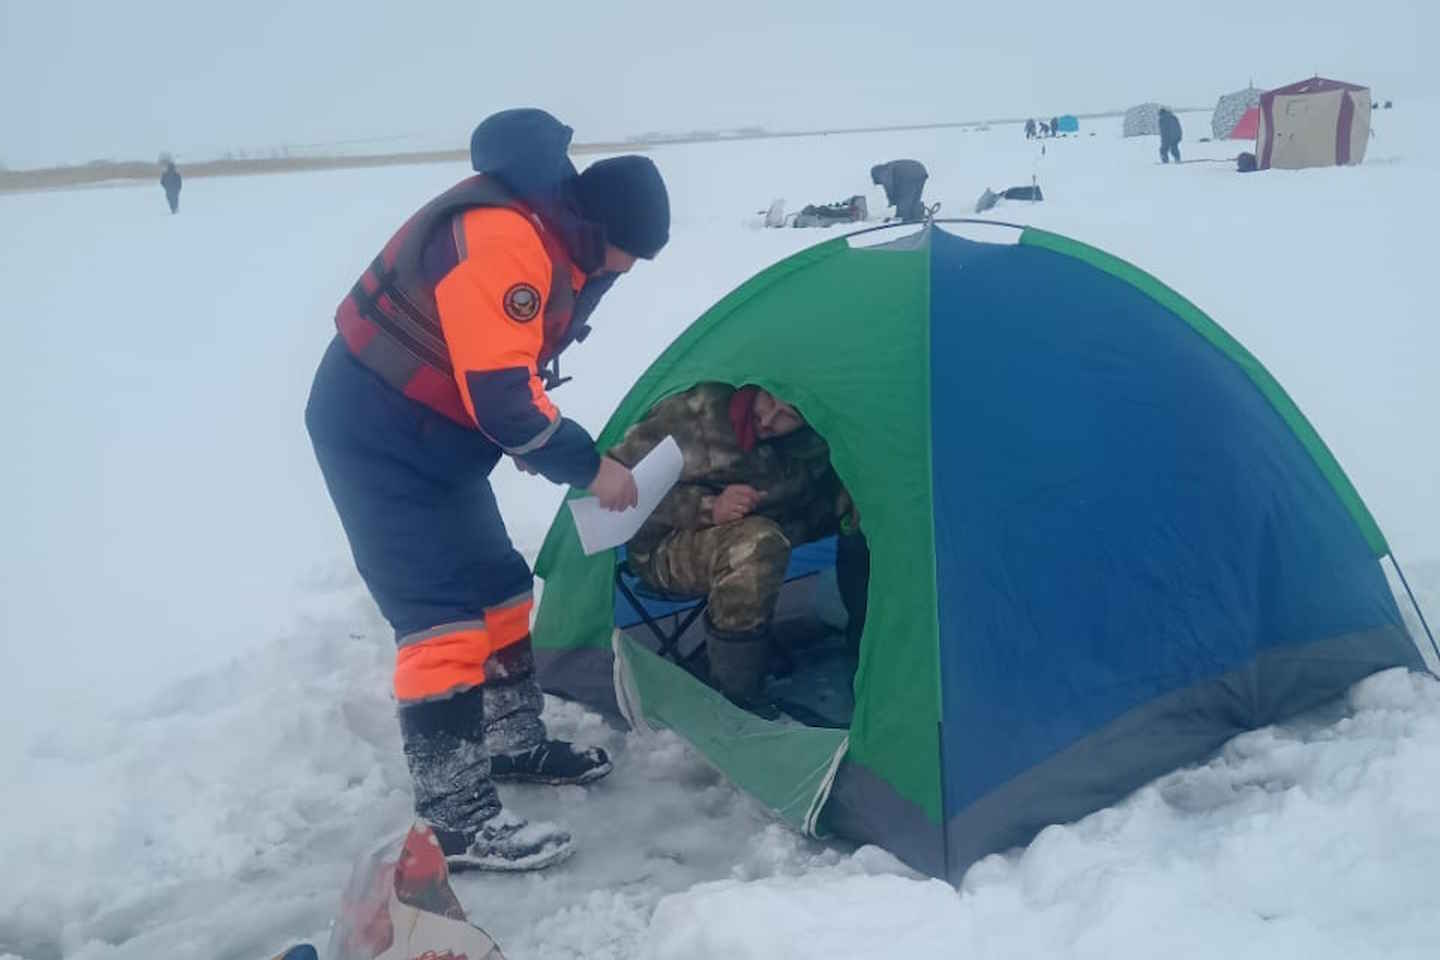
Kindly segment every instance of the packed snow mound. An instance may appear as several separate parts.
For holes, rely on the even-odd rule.
[[[1301,948],[1313,957],[1427,956],[1440,897],[1428,876],[1440,853],[1440,819],[1432,815],[1440,762],[1440,681],[1396,670],[1368,679],[1339,704],[1299,722],[1237,736],[1210,763],[1161,778],[1118,805],[1077,823],[1049,828],[1026,849],[988,858],[970,869],[959,891],[916,874],[883,850],[810,842],[771,820],[671,734],[623,734],[572,704],[547,700],[546,721],[556,735],[604,745],[615,756],[615,773],[590,788],[503,787],[504,802],[519,813],[561,821],[575,831],[580,850],[568,865],[531,876],[458,875],[453,884],[471,919],[494,936],[511,959],[542,958],[952,957],[957,942],[974,956],[1267,957]],[[299,938],[322,942],[350,867],[380,837],[402,833],[410,821],[410,794],[389,698],[390,636],[362,594],[337,590],[329,613],[311,618],[291,637],[182,685],[104,729],[40,742],[13,777],[5,855],[25,867],[0,878],[0,947],[30,960],[153,958],[262,960]]]
[[[383,837],[402,835],[412,821],[412,797],[389,688],[394,639],[358,584],[313,596],[310,613],[291,635],[209,674],[193,677],[100,728],[77,729],[37,741],[6,776],[8,825],[0,850],[21,868],[0,876],[0,948],[30,960],[152,958],[262,960],[301,939],[323,944],[352,865]],[[500,787],[506,807],[534,819],[559,820],[574,832],[580,850],[568,864],[534,875],[457,874],[452,883],[473,921],[498,938],[508,957],[633,957],[659,897],[727,877],[761,877],[840,861],[844,853],[801,838],[770,822],[762,808],[727,784],[674,735],[626,735],[573,705],[548,698],[545,719],[553,736],[607,747],[617,766],[609,778],[589,787]]]
[[[959,948],[969,957],[1262,958],[1293,956],[1347,960],[1360,956],[1429,957],[1435,952],[1433,858],[1440,849],[1440,818],[1434,817],[1433,793],[1440,780],[1440,754],[1431,745],[1440,733],[1440,682],[1395,669],[1353,687],[1345,714],[1246,734],[1232,740],[1211,763],[1163,777],[1116,806],[1071,825],[1049,827],[1023,852],[987,858],[970,869],[960,890],[865,861],[867,850],[804,874],[707,884],[660,901],[646,936],[648,960],[730,960],[888,956],[953,958]]]
[[[394,656],[390,633],[361,591],[354,586],[314,600],[333,609],[303,620],[292,635],[216,670],[175,684],[140,708],[123,712],[106,724],[59,731],[36,741],[7,782],[7,815],[3,851],[9,862],[27,864],[0,877],[0,945],[33,960],[55,957],[264,957],[279,951],[287,937],[308,935],[329,923],[351,861],[376,839],[403,827],[410,817],[410,787],[385,682]]]

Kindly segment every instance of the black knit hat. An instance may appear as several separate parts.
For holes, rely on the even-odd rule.
[[[670,218],[668,194],[658,169],[649,158],[637,155],[626,155],[596,162],[585,169],[579,176],[577,192],[582,213],[587,219],[605,226],[608,241],[631,255],[644,259],[653,259],[668,241]]]

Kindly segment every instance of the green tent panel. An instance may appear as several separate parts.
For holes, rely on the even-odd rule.
[[[607,449],[660,400],[703,381],[758,384],[798,405],[830,444],[833,463],[863,511],[873,546],[871,591],[898,599],[873,609],[867,630],[901,638],[881,656],[863,656],[856,684],[909,689],[907,711],[867,703],[858,707],[851,731],[849,756],[870,768],[934,819],[940,818],[937,755],[938,694],[933,581],[912,576],[915,569],[933,565],[927,464],[930,432],[926,374],[929,348],[928,253],[922,249],[855,249],[842,237],[797,254],[750,280],[714,306],[676,340],[638,381],[597,439],[598,448]],[[561,510],[542,548],[535,570],[545,581],[545,596],[564,595],[565,603],[541,602],[534,635],[537,650],[580,647],[610,649],[613,630],[613,555],[583,556],[567,510]],[[836,363],[836,347],[842,343],[851,362]],[[906,475],[891,469],[896,464],[918,465]],[[825,316],[823,328],[800,319]]]

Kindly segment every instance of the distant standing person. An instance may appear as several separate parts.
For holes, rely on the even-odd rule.
[[[1158,118],[1160,137],[1160,155],[1163,163],[1169,163],[1171,155],[1176,163],[1182,162],[1178,146],[1183,136],[1181,124],[1177,117],[1167,108],[1162,107],[1159,111]]]
[[[182,178],[173,160],[167,160],[164,169],[160,178],[160,182],[165,193],[166,199],[172,214],[178,213],[179,196],[182,184]]]
[[[1026,120],[1024,131],[1027,140],[1036,138],[1036,121],[1032,118]]]
[[[924,220],[925,208],[922,202],[922,193],[929,173],[921,162],[911,159],[901,159],[871,167],[872,182],[885,190],[887,204],[895,207],[897,219],[907,222]]]
[[[1050,132],[1051,136],[1059,136],[1059,122],[1058,117],[1052,117],[1050,124]]]

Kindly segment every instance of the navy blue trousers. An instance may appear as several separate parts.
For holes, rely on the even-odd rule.
[[[388,621],[401,637],[442,624],[481,617],[485,609],[532,589],[530,568],[510,541],[487,477],[502,457],[499,448],[478,431],[467,429],[390,387],[356,360],[337,336],[318,368],[306,412],[306,422],[324,478],[345,530],[360,573]]]
[[[531,572],[507,534],[488,477],[503,454],[489,439],[402,395],[360,364],[337,336],[319,364],[306,410],[306,423],[324,479],[347,535],[358,571],[399,640],[437,627],[482,619],[487,609],[526,594],[534,586]],[[417,812],[431,824],[468,833],[499,810],[499,799],[489,778],[490,753],[526,750],[545,736],[539,717],[544,702],[535,679],[529,638],[487,659],[484,685],[431,701],[402,704],[399,712],[406,753],[415,786]]]

